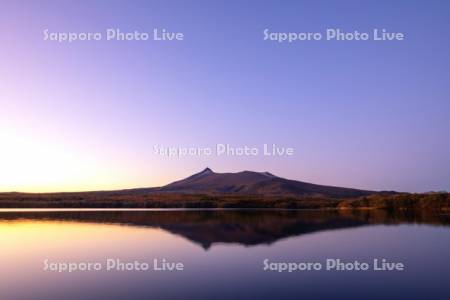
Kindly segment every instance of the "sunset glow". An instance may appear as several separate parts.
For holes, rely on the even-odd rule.
[[[437,3],[416,2],[405,6],[395,2],[388,11],[374,2],[368,4],[357,14],[352,13],[352,4],[341,5],[326,3],[290,3],[287,8],[275,2],[267,3],[261,13],[254,13],[261,5],[256,2],[215,4],[205,1],[164,5],[158,1],[137,5],[112,5],[106,0],[89,4],[89,10],[80,2],[41,1],[28,3],[24,10],[21,2],[5,1],[0,14],[0,81],[0,192],[17,191],[37,192],[94,190],[160,186],[210,167],[218,172],[233,172],[245,170],[267,171],[282,177],[316,183],[365,189],[421,192],[450,189],[449,92],[448,88],[450,44],[446,25],[447,16]],[[178,158],[156,154],[153,147],[214,147],[219,143],[239,147],[262,147],[266,144],[295,149],[292,156],[189,156]],[[341,32],[379,32],[384,40],[349,41],[317,40],[284,43],[264,39],[264,31],[324,32],[331,24]],[[151,41],[99,40],[65,42],[45,39],[47,33],[97,32],[105,34],[110,27],[124,32],[152,32],[155,27],[164,39]],[[393,41],[388,38],[399,34],[405,38]],[[172,40],[178,33],[182,33],[183,39]]]

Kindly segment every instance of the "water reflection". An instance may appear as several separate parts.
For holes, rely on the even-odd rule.
[[[219,210],[155,211],[79,211],[42,211],[20,212],[0,212],[0,222],[19,220],[38,221],[38,220],[65,221],[85,223],[116,224],[143,227],[159,228],[171,233],[184,237],[208,250],[212,245],[219,243],[233,243],[248,246],[263,244],[271,244],[279,240],[293,236],[299,236],[315,232],[356,227],[379,224],[427,224],[437,226],[450,226],[450,215],[436,214],[429,212],[415,212],[411,211],[395,212],[376,210],[362,210],[358,211],[346,210],[337,211],[333,210],[313,210],[307,211],[285,210]]]
[[[97,300],[148,299],[388,299],[448,299],[447,283],[450,272],[448,250],[450,246],[449,216],[406,212],[394,214],[384,211],[277,211],[90,211],[0,212],[0,300],[14,300],[93,299]],[[323,262],[326,258],[337,258],[348,261],[370,261],[376,258],[385,258],[391,261],[404,263],[407,269],[400,273],[370,272],[312,272],[283,273],[262,271],[263,261]],[[186,269],[182,272],[89,272],[59,273],[43,271],[43,261],[47,259],[57,262],[104,262],[106,258],[150,262],[155,258],[184,263]]]

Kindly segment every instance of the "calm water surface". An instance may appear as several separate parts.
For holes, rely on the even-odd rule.
[[[450,299],[449,283],[450,273],[450,216],[427,214],[395,214],[379,211],[351,212],[319,211],[244,211],[0,211],[0,300],[97,299],[286,299]],[[403,263],[407,268],[403,272],[359,271],[309,271],[286,273],[263,271],[264,258],[276,262],[324,262],[329,258],[338,258],[346,262],[357,260],[371,263],[375,257]],[[155,258],[184,263],[184,272],[140,271],[109,272],[101,271],[62,273],[44,271],[44,259],[54,262],[105,262],[107,258],[116,258],[128,262],[137,260],[152,265]]]

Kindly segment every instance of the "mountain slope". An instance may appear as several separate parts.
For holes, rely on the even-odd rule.
[[[160,188],[159,191],[166,192],[197,193],[226,193],[249,194],[257,194],[281,196],[297,196],[322,197],[341,198],[356,197],[373,194],[376,192],[355,189],[320,185],[305,182],[290,180],[279,177],[267,172],[256,172],[246,171],[235,173],[216,173],[207,167],[205,170],[182,180],[177,181]]]

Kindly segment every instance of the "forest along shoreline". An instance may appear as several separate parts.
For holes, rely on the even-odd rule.
[[[62,193],[0,193],[0,208],[257,208],[290,209],[376,209],[399,210],[425,210],[443,213],[450,213],[450,194],[445,192],[438,192],[417,194],[407,193],[396,193],[390,192],[352,198],[337,199],[333,198],[307,196],[303,197],[251,194],[247,195],[228,193],[201,194],[191,193],[181,193],[141,192],[122,190],[120,191],[78,192]]]

